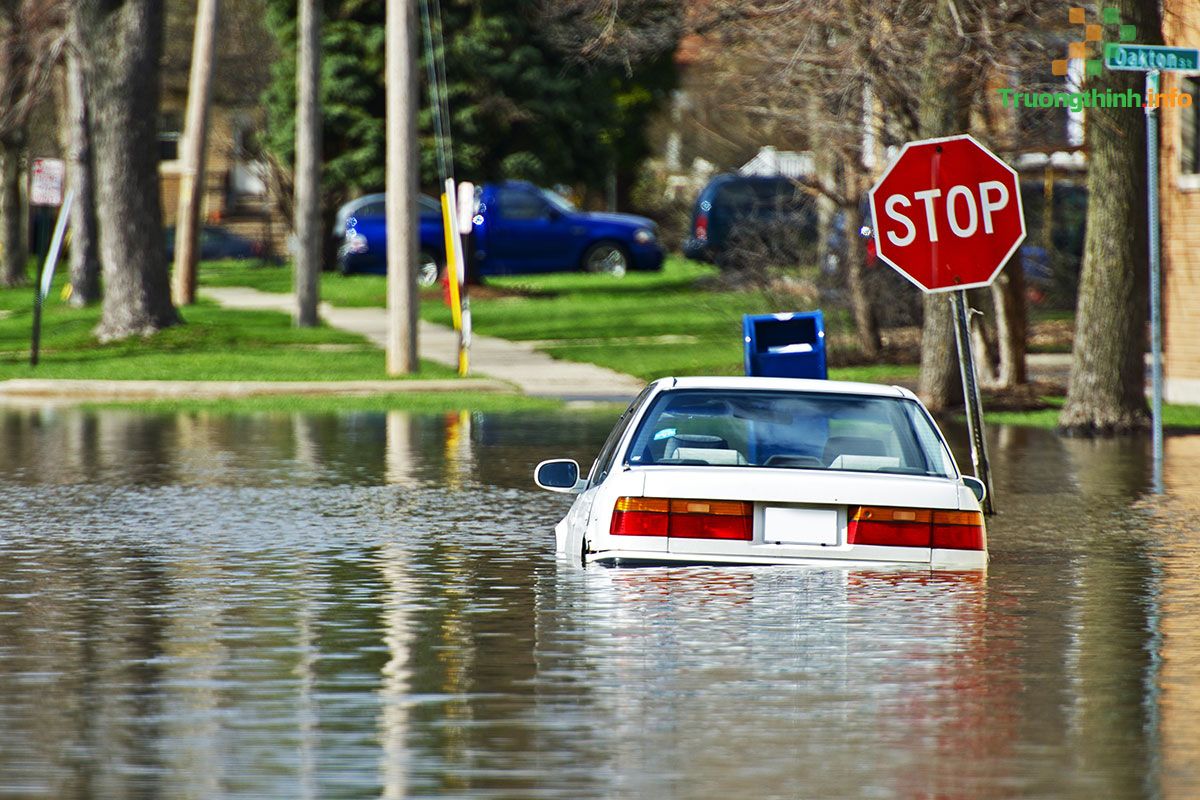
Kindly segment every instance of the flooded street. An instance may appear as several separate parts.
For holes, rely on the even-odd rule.
[[[591,463],[616,414],[570,412],[527,414],[164,415],[59,409],[0,411],[0,797],[41,798],[610,798],[1196,798],[1200,789],[1200,436],[1167,437],[1166,498],[1150,496],[1149,440],[1073,440],[1035,429],[989,429],[998,514],[989,524],[992,564],[986,575],[777,567],[587,570],[555,560],[552,529],[570,500],[532,487],[535,463],[559,455]]]

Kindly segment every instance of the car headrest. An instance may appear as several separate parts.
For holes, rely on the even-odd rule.
[[[675,434],[667,439],[663,455],[664,458],[678,458],[677,451],[681,448],[728,449],[728,443],[720,437],[714,435],[692,434]]]
[[[867,437],[853,436],[835,436],[829,438],[826,442],[822,458],[827,465],[840,455],[886,456],[887,452],[884,443],[878,440]]]

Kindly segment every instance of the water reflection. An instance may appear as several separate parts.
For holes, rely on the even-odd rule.
[[[388,414],[212,416],[45,410],[0,414],[0,795],[28,797],[862,797],[1200,797],[1195,741],[1200,698],[1199,436],[1167,439],[1167,497],[1149,497],[1146,442],[1065,440],[1036,429],[989,429],[1000,514],[990,526],[993,562],[987,575],[782,568],[582,570],[554,562],[551,529],[568,501],[530,488],[530,471],[542,457],[565,456],[589,463],[612,422],[606,415]]]

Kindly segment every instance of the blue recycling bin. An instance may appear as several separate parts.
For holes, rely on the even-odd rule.
[[[827,379],[827,373],[824,324],[822,311],[759,315],[744,315],[743,321],[745,375],[752,376]]]

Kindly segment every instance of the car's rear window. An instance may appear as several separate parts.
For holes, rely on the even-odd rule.
[[[776,210],[793,210],[806,207],[811,203],[810,198],[795,185],[786,179],[742,179],[727,182],[718,187],[714,204],[731,211],[742,212]]]
[[[760,467],[860,471],[950,477],[953,469],[943,442],[919,404],[909,399],[828,393],[808,393],[753,390],[680,390],[660,393],[642,420],[625,459],[632,465],[754,466]]]

